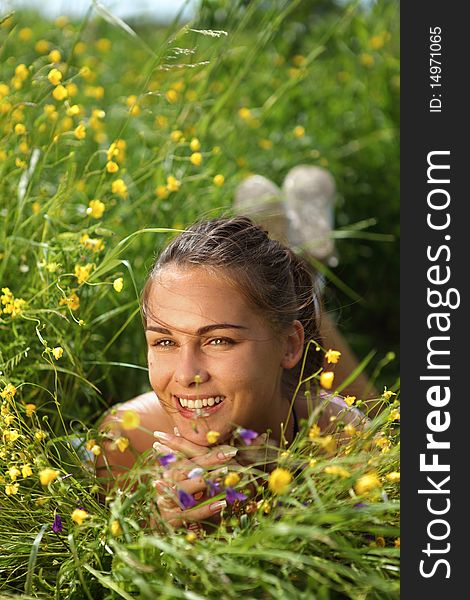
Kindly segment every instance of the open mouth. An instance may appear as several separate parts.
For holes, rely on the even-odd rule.
[[[212,396],[204,398],[188,399],[174,396],[177,406],[181,414],[186,417],[207,416],[218,410],[225,400],[225,396],[217,395],[219,396]]]

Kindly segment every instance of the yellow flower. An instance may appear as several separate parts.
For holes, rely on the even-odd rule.
[[[123,287],[123,278],[121,277],[117,278],[113,281],[113,287],[116,292],[119,293],[122,291]]]
[[[128,410],[123,413],[121,420],[121,425],[124,430],[129,430],[136,429],[140,424],[140,416],[136,411]]]
[[[15,441],[19,438],[19,433],[17,430],[11,429],[9,430],[3,431],[3,437],[6,443],[7,442],[12,443]]]
[[[197,166],[200,166],[203,160],[202,155],[200,152],[196,152],[190,155],[190,161],[193,165]]]
[[[80,68],[79,73],[82,78],[86,80],[89,80],[92,76],[93,75],[91,70],[89,66],[85,65],[84,66]]]
[[[9,401],[13,400],[14,397],[17,391],[16,387],[10,383],[8,383],[0,393],[0,396],[4,399],[8,400]],[[8,288],[3,288],[6,289]]]
[[[394,540],[394,545],[396,548],[400,548],[400,538],[398,538]]]
[[[62,298],[60,301],[60,305],[67,305],[70,310],[74,311],[79,309],[80,305],[80,300],[78,296],[75,292],[72,292],[70,296],[66,298]]]
[[[348,406],[352,406],[356,400],[356,396],[351,396],[349,395],[344,398],[344,401]]]
[[[214,431],[210,431],[206,433],[206,438],[208,443],[211,444],[215,444],[220,436],[220,432]]]
[[[181,186],[181,182],[173,176],[171,175],[167,177],[167,188],[169,192],[175,192],[179,190]]]
[[[385,38],[384,40],[385,36],[382,34],[378,35],[375,35],[371,37],[370,42],[371,48],[374,50],[378,50],[382,48],[384,44]]]
[[[251,119],[252,115],[251,110],[245,107],[243,107],[239,109],[238,113],[240,117],[240,118],[246,121],[250,119]]]
[[[195,532],[191,531],[189,531],[186,535],[185,537],[186,541],[190,543],[194,543],[197,539],[197,535]]]
[[[77,264],[75,267],[75,275],[77,278],[79,286],[80,285],[88,280],[89,277],[92,269],[94,265],[89,263],[83,266]]]
[[[26,128],[24,124],[22,123],[17,123],[15,126],[14,130],[17,135],[24,135],[26,132]]]
[[[387,480],[393,483],[396,483],[400,481],[400,472],[394,471],[387,474],[386,477]]]
[[[312,467],[316,466],[316,465],[318,461],[317,459],[310,459],[309,463],[309,467]]]
[[[287,470],[283,468],[275,468],[271,473],[269,477],[269,481],[268,486],[270,490],[276,494],[283,494],[287,491],[288,487],[292,480],[292,474]]]
[[[64,99],[68,97],[68,93],[66,89],[63,85],[60,84],[56,86],[52,92],[52,96],[58,101],[66,100]]]
[[[111,525],[110,529],[113,536],[118,536],[122,534],[122,529],[118,520],[113,520],[111,524]]]
[[[76,509],[72,512],[71,517],[72,521],[73,521],[79,525],[82,525],[84,521],[89,515],[85,510],[81,509]]]
[[[340,467],[341,466],[331,465],[333,466],[329,466],[325,467],[324,472],[328,474],[335,475],[340,476],[338,477],[346,478],[350,476],[350,472],[344,468]]]
[[[39,430],[35,432],[34,436],[36,440],[40,441],[44,440],[47,436],[47,433],[42,430]]]
[[[39,474],[40,481],[42,485],[46,486],[57,478],[59,474],[59,471],[49,468],[47,468],[40,471]]]
[[[28,464],[24,464],[26,465],[22,465],[21,469],[21,473],[23,478],[26,478],[33,475],[33,472],[30,465]]]
[[[23,63],[20,63],[15,69],[15,76],[22,80],[25,80],[29,75],[29,70],[27,66]]]
[[[86,136],[86,129],[84,124],[82,123],[80,123],[74,130],[74,134],[77,139],[81,140],[85,138]]]
[[[356,434],[357,432],[356,428],[351,424],[347,424],[344,428],[344,431],[347,435],[352,436]]]
[[[52,353],[55,359],[58,360],[62,357],[63,353],[63,348],[59,346],[52,349]]]
[[[124,437],[119,437],[116,441],[115,443],[120,452],[124,453],[123,452],[128,448],[129,445],[129,441],[128,438]]]
[[[96,456],[99,456],[101,453],[101,447],[97,444],[96,444],[91,448],[91,452]]]
[[[87,233],[84,233],[80,238],[80,243],[90,250],[94,252],[99,252],[103,250],[105,246],[102,239],[94,238],[89,237]]]
[[[273,147],[273,143],[271,140],[267,139],[260,139],[258,142],[259,147],[265,150],[268,150],[272,148]]]
[[[177,91],[171,89],[166,92],[165,96],[168,101],[168,102],[173,103],[177,102],[179,95]]]
[[[54,49],[49,53],[48,58],[49,58],[51,62],[57,63],[61,61],[62,57],[60,51],[56,49]]]
[[[293,131],[295,137],[299,138],[304,136],[305,134],[305,128],[302,126],[296,126]]]
[[[53,68],[48,74],[48,78],[49,82],[55,86],[57,86],[61,83],[63,76],[62,72],[58,69],[57,68]]]
[[[106,164],[106,169],[108,173],[115,173],[119,170],[119,166],[116,162],[112,161],[108,161]]]
[[[387,400],[389,400],[393,397],[391,396],[396,396],[396,393],[392,392],[391,390],[387,390],[387,389],[386,385],[384,388],[384,391],[381,396]]]
[[[179,130],[175,130],[171,132],[170,137],[171,141],[172,141],[176,143],[183,137],[183,135],[182,131]]]
[[[320,378],[320,385],[325,389],[331,389],[331,388],[333,384],[334,377],[334,373],[331,371],[325,371],[321,373]]]
[[[98,219],[100,219],[103,215],[105,211],[105,205],[102,201],[98,200],[95,199],[90,201],[86,212],[93,218]]]
[[[19,489],[19,484],[17,483],[13,483],[15,484],[9,484],[5,485],[5,493],[8,495],[16,495]]]
[[[133,95],[132,95],[127,98],[126,102],[128,107],[129,107],[129,111],[132,116],[137,116],[140,114],[141,110],[138,104],[137,103],[137,96]]]
[[[107,52],[110,50],[111,46],[111,41],[107,38],[99,38],[95,43],[95,47],[101,52]]]
[[[198,138],[193,138],[190,143],[190,148],[192,152],[196,152],[200,150],[201,146],[200,142]]]
[[[35,47],[35,51],[41,54],[45,54],[49,49],[49,45],[50,46],[48,41],[44,39],[41,39],[36,42]]]
[[[368,68],[373,66],[375,61],[373,56],[367,53],[362,53],[359,58],[361,64],[366,67]]]
[[[393,409],[390,413],[388,417],[388,420],[391,421],[395,421],[400,420],[400,411],[397,409]]]
[[[214,176],[213,181],[214,185],[215,185],[218,187],[222,187],[224,184],[225,180],[224,175],[220,174],[218,174]]]
[[[11,480],[14,481],[21,475],[21,471],[15,466],[13,466],[8,469],[8,474]]]
[[[381,486],[380,480],[378,476],[375,472],[371,472],[364,475],[359,478],[355,485],[355,490],[358,495],[363,495],[376,488]]]
[[[338,363],[339,359],[341,355],[341,352],[334,350],[330,349],[325,353],[325,357],[328,363],[332,363],[334,364]]]
[[[166,186],[162,185],[158,185],[155,190],[155,194],[156,194],[158,198],[162,199],[166,199],[168,197],[169,193]]]
[[[226,476],[226,477],[224,481],[225,486],[229,487],[233,487],[237,485],[238,484],[240,480],[240,476],[236,473],[231,473]]]
[[[375,539],[376,546],[379,547],[385,547],[385,539],[381,536],[377,536]]]
[[[123,198],[127,198],[127,187],[123,179],[118,179],[114,181],[113,181],[111,186],[112,192],[118,195]]]
[[[36,405],[31,403],[25,405],[25,413],[27,417],[30,417],[35,413],[36,409]]]
[[[312,441],[317,439],[320,435],[321,431],[320,427],[316,424],[315,424],[310,428],[309,433],[309,439],[312,440]]]
[[[7,427],[8,427],[14,422],[15,418],[15,416],[10,414],[8,414],[4,416],[4,422]]]
[[[168,120],[166,116],[161,115],[157,115],[155,118],[155,126],[158,127],[166,127],[168,123]]]

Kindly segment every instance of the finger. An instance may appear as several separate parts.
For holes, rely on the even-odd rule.
[[[226,500],[221,500],[210,503],[203,506],[198,506],[191,509],[182,510],[178,507],[170,507],[166,501],[161,498],[157,500],[157,505],[160,515],[160,517],[174,527],[185,526],[189,522],[194,522],[206,520],[221,512],[227,505]]]
[[[189,441],[181,436],[174,435],[166,433],[167,432],[154,431],[154,436],[160,443],[165,445],[173,450],[178,450],[184,454],[188,458],[192,458],[207,453],[209,450],[207,446],[202,446]]]

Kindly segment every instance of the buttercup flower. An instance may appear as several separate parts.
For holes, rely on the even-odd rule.
[[[304,136],[305,134],[305,128],[302,126],[296,126],[293,131],[294,135],[294,136],[299,138]]]
[[[197,152],[200,150],[201,146],[200,142],[198,138],[193,138],[190,143],[190,147],[191,151],[196,152]]]
[[[21,474],[23,478],[26,478],[33,475],[33,472],[30,465],[28,464],[24,464],[26,465],[22,465],[21,470]]]
[[[269,479],[268,486],[270,490],[276,494],[284,494],[287,490],[293,478],[291,472],[283,468],[275,468],[271,473]]]
[[[220,436],[220,433],[216,431],[208,431],[206,435],[207,442],[210,444],[215,444]]]
[[[25,405],[25,413],[27,417],[31,417],[35,412],[36,410],[36,405],[31,403]]]
[[[344,398],[344,402],[349,406],[352,406],[356,400],[356,396],[349,396],[349,395]]]
[[[382,486],[379,478],[375,472],[371,472],[364,475],[359,478],[355,485],[355,490],[358,495],[366,494],[370,491],[376,488]]]
[[[17,391],[16,387],[10,383],[8,383],[0,393],[0,396],[4,399],[8,400],[9,401],[13,400],[14,397]]]
[[[105,211],[105,204],[99,200],[95,199],[90,201],[86,212],[93,218],[98,219],[100,219],[103,215]]]
[[[60,84],[56,86],[52,92],[52,96],[58,101],[62,101],[69,96],[66,88],[62,85]]]
[[[82,123],[80,123],[74,130],[74,134],[77,139],[81,140],[85,138],[86,136],[86,129],[84,124]]]
[[[53,68],[48,74],[48,79],[54,86],[58,86],[62,80],[63,76],[61,71],[57,68]]]
[[[202,155],[200,152],[196,152],[190,155],[190,161],[193,165],[197,166],[200,166],[202,162]]]
[[[8,495],[14,495],[18,493],[19,487],[19,483],[12,483],[14,484],[9,484],[5,485],[5,493]]]
[[[58,360],[62,357],[63,353],[63,348],[59,346],[52,349],[52,353],[55,359]]]
[[[334,377],[334,373],[331,371],[323,371],[320,376],[320,385],[325,389],[331,389],[331,388],[333,384]]]
[[[128,438],[124,437],[120,437],[116,440],[115,444],[119,451],[123,453],[128,447],[129,446],[129,442]]]
[[[223,175],[222,174],[218,174],[214,176],[213,181],[214,185],[218,186],[216,187],[221,187],[224,185],[225,179]]]
[[[344,468],[336,465],[333,465],[325,467],[324,472],[328,474],[335,475],[345,478],[349,477],[350,476],[350,472]]]
[[[382,395],[386,400],[390,400],[393,396],[396,396],[396,393],[392,392],[391,390],[387,390],[387,388],[385,385]]]
[[[13,482],[21,475],[21,471],[15,466],[11,466],[7,471],[10,478]]]
[[[83,266],[81,265],[76,265],[75,268],[75,275],[77,278],[79,286],[80,285],[88,280],[89,277],[92,269],[93,268],[93,264],[87,264]]]
[[[113,520],[111,524],[111,525],[110,529],[113,536],[118,536],[122,534],[122,529],[118,520]]]
[[[396,483],[400,481],[400,472],[394,471],[387,474],[386,477],[387,480],[393,483]]]
[[[114,181],[113,181],[111,186],[112,192],[118,195],[123,198],[127,198],[127,191],[128,193],[127,187],[123,179],[118,179]]]
[[[334,350],[330,349],[325,353],[325,357],[328,363],[332,363],[334,364],[338,363],[339,359],[341,355],[341,352]]]
[[[173,192],[175,192],[179,190],[181,186],[181,182],[173,176],[171,175],[167,177],[167,187],[168,191]]]
[[[106,169],[108,173],[115,173],[119,170],[119,166],[116,162],[112,161],[108,161],[106,165]]]
[[[128,430],[136,429],[140,424],[140,417],[138,413],[132,410],[128,410],[123,413],[121,420],[121,425],[123,429]]]
[[[113,287],[116,292],[119,293],[122,291],[123,287],[123,278],[121,277],[117,278],[113,281]]]
[[[79,525],[82,525],[85,519],[89,517],[89,516],[88,512],[82,509],[76,509],[72,512],[71,517],[71,519],[76,523]]]
[[[59,473],[59,471],[49,468],[47,468],[40,471],[39,476],[41,484],[45,486],[52,482],[53,481],[58,477]]]
[[[224,482],[225,486],[232,487],[236,486],[239,482],[240,480],[240,476],[236,473],[231,473],[225,478]]]

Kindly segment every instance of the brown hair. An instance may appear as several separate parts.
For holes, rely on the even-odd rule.
[[[253,223],[247,216],[236,216],[231,218],[219,218],[197,222],[173,239],[161,253],[151,271],[142,293],[141,301],[144,324],[148,313],[148,297],[155,275],[166,266],[188,267],[195,266],[204,268],[211,272],[224,274],[246,298],[251,305],[263,315],[278,334],[298,318],[305,330],[305,349],[311,338],[320,344],[320,298],[314,277],[306,263],[289,248],[268,236],[268,232]],[[303,359],[292,369],[284,370],[283,387],[286,394],[292,395],[299,380]],[[304,377],[313,374],[321,365],[321,354],[312,347],[308,353],[305,366]]]

